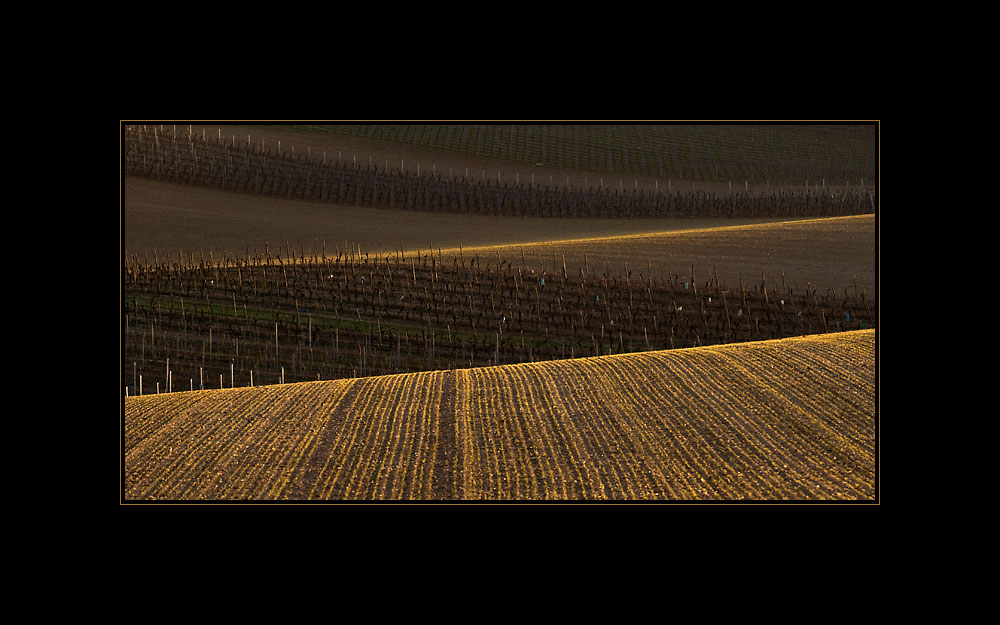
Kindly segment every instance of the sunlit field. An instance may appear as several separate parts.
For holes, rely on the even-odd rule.
[[[878,124],[482,125],[167,124],[132,121],[121,126],[121,503],[390,503],[743,503],[878,503],[878,345],[879,241]]]
[[[744,344],[512,365],[248,388],[173,393],[126,399],[123,423],[123,483],[126,500],[540,500],[868,500],[876,495],[875,332],[868,330]]]

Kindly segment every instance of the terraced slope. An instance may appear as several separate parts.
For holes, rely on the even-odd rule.
[[[156,395],[125,399],[122,426],[122,494],[124,500],[668,500],[875,500],[877,496],[877,386],[875,330],[865,330],[774,341],[527,364],[251,388]]]

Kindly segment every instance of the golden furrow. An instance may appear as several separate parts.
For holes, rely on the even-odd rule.
[[[246,485],[247,477],[239,471],[240,464],[255,451],[256,445],[252,442],[255,430],[259,428],[262,419],[260,415],[272,401],[270,390],[258,389],[239,410],[235,410],[226,417],[239,426],[232,430],[233,434],[232,438],[217,442],[218,446],[214,454],[190,454],[187,458],[188,462],[178,467],[175,481],[185,485],[172,495],[177,499],[245,499],[239,490]],[[224,483],[215,484],[211,479],[212,475],[227,476]]]
[[[552,362],[538,363],[537,369],[557,397],[559,403],[565,406],[567,414],[572,421],[580,443],[593,468],[593,478],[597,483],[587,495],[587,499],[635,498],[636,494],[631,485],[639,481],[630,452],[623,449],[614,421],[607,410],[607,403],[603,398],[604,388],[594,382],[595,372],[598,365],[592,361],[568,361],[565,366],[553,366]]]
[[[408,374],[378,378],[387,388],[380,393],[380,398],[373,410],[360,416],[373,425],[367,431],[367,436],[363,438],[342,498],[368,499],[383,498],[385,494],[379,490],[379,477],[381,472],[391,466],[394,449],[390,439],[394,431],[398,431],[401,436],[407,426],[410,404],[415,398],[420,402],[421,382],[430,374],[423,372],[414,374]],[[392,411],[384,410],[383,406],[393,406]]]
[[[421,464],[409,483],[407,498],[411,500],[431,498],[435,477],[434,473],[438,456],[444,451],[438,447],[442,437],[442,410],[444,402],[444,387],[448,382],[448,378],[455,375],[449,371],[439,371],[434,374],[434,388],[429,392],[428,411],[426,415],[426,427],[421,430],[419,444]],[[454,405],[447,408],[454,411]]]
[[[649,420],[639,415],[639,409],[630,391],[633,382],[631,378],[623,377],[621,364],[616,365],[616,359],[596,358],[587,360],[567,361],[567,366],[583,379],[592,380],[592,384],[579,384],[574,387],[574,394],[587,394],[593,398],[589,418],[597,421],[603,419],[603,425],[594,429],[595,437],[604,434],[608,447],[619,458],[617,465],[625,464],[625,469],[619,468],[621,488],[615,492],[617,498],[639,499],[680,498],[667,475],[680,473],[677,455],[665,453],[662,436],[648,436]]]
[[[750,490],[753,498],[800,498],[808,496],[810,491],[801,478],[787,468],[786,437],[780,436],[764,427],[748,427],[743,412],[756,412],[760,407],[753,401],[746,403],[738,398],[742,383],[734,378],[731,369],[720,367],[713,350],[694,349],[684,354],[682,366],[673,369],[691,394],[689,402],[692,425],[706,449],[722,462],[704,467],[699,478],[706,484],[704,489],[708,496],[726,499],[746,497],[746,491]],[[748,477],[755,483],[748,490],[746,481]],[[649,358],[655,361],[662,354],[649,354]]]
[[[268,493],[274,484],[286,483],[292,474],[292,469],[288,468],[289,460],[296,455],[298,448],[307,440],[316,420],[324,419],[332,389],[334,397],[341,397],[349,390],[351,383],[309,383],[301,386],[281,385],[262,389],[262,396],[256,408],[251,427],[238,447],[243,451],[237,456],[222,456],[228,461],[217,469],[225,475],[239,476],[239,482],[231,480],[237,488],[229,497],[244,499],[263,499],[274,498]]]
[[[350,392],[357,381],[355,378],[341,381],[331,389],[329,385],[318,385],[318,389],[327,394],[314,410],[313,418],[299,440],[287,461],[286,469],[282,471],[279,478],[273,481],[267,495],[268,499],[285,499],[289,498],[290,485],[294,482],[302,482],[296,486],[300,488],[306,484],[303,474],[303,466],[306,460],[313,452],[318,444],[321,434],[326,431],[337,408],[343,398]]]
[[[533,472],[530,459],[529,444],[525,438],[525,428],[520,424],[521,400],[524,391],[518,380],[517,374],[520,369],[515,364],[489,370],[493,376],[491,398],[495,400],[492,405],[496,418],[495,422],[499,433],[499,442],[503,451],[506,489],[497,493],[500,499],[523,499],[531,497],[533,478]]]
[[[337,389],[342,396],[350,387],[350,383],[309,383],[313,386],[304,387],[297,393],[281,393],[286,397],[282,403],[288,408],[272,411],[268,416],[272,423],[270,430],[260,444],[261,448],[266,449],[267,453],[262,462],[262,469],[255,481],[254,488],[255,497],[263,499],[273,499],[272,491],[279,485],[290,479],[294,459],[299,456],[299,449],[308,439],[317,422],[325,419],[326,402],[332,389]]]
[[[338,461],[342,467],[324,499],[346,500],[364,498],[355,492],[360,491],[360,477],[364,475],[374,453],[377,437],[385,425],[384,407],[398,405],[403,399],[403,388],[406,380],[405,376],[391,376],[384,378],[371,378],[369,401],[360,409],[347,416],[357,424],[352,433],[350,445],[343,447]]]
[[[391,479],[394,485],[396,477],[394,470],[402,467],[396,459],[404,456],[403,449],[408,439],[409,432],[415,425],[413,421],[414,408],[418,408],[422,401],[423,386],[418,383],[425,374],[421,372],[406,377],[400,388],[398,398],[390,402],[388,397],[383,401],[393,407],[389,411],[379,410],[381,414],[389,413],[384,421],[386,428],[386,441],[381,444],[374,444],[372,453],[368,458],[373,464],[371,470],[374,474],[371,494],[363,497],[367,499],[387,499],[386,490]]]
[[[775,430],[775,436],[783,441],[783,467],[802,476],[801,482],[811,498],[870,498],[874,496],[875,451],[874,386],[870,387],[870,405],[860,408],[844,398],[841,388],[822,384],[823,376],[803,384],[800,378],[789,379],[788,367],[780,362],[759,365],[760,359],[771,359],[766,350],[759,350],[753,353],[741,355],[735,361],[729,353],[722,357],[730,360],[729,368],[744,376],[747,382],[730,385],[744,404],[758,403],[767,415],[757,423]],[[830,425],[838,419],[854,424],[843,431]],[[824,401],[814,401],[806,396],[810,393],[823,396]],[[829,369],[832,375],[841,369],[834,363]],[[813,366],[822,367],[822,360],[815,360]],[[860,446],[857,441],[871,441]],[[807,343],[797,349],[808,348]]]
[[[171,495],[177,499],[247,499],[248,482],[253,478],[243,473],[241,467],[247,464],[251,457],[257,460],[257,433],[265,419],[263,414],[276,400],[273,388],[255,388],[229,392],[243,401],[232,405],[230,413],[225,418],[230,421],[229,438],[215,439],[213,451],[208,445],[186,456],[185,462],[177,467],[174,480],[180,487]],[[212,476],[225,477],[224,481]]]
[[[407,395],[407,402],[399,402],[402,409],[391,423],[390,437],[396,442],[388,444],[388,455],[378,469],[386,469],[385,481],[377,498],[384,499],[401,500],[409,477],[411,484],[416,474],[422,469],[425,460],[419,446],[428,427],[427,418],[430,408],[431,394],[435,387],[435,373],[421,372],[413,378],[414,387]]]
[[[854,417],[855,421],[865,422],[865,411],[844,404],[837,395],[815,383],[808,383],[801,391],[796,390],[801,384],[801,378],[791,380],[787,375],[788,366],[778,367],[758,366],[758,357],[767,355],[760,351],[730,365],[760,385],[756,389],[762,405],[769,407],[775,416],[774,422],[782,424],[781,433],[785,436],[789,449],[793,451],[790,462],[799,463],[798,470],[807,476],[812,495],[817,498],[842,497],[864,497],[863,478],[869,467],[874,471],[874,455],[865,451],[854,443],[859,434],[844,434],[831,427],[826,422],[834,412],[841,411]],[[807,408],[789,399],[797,394],[800,398],[809,392],[806,388],[826,397],[828,401],[817,403],[806,400]],[[844,475],[845,471],[853,472],[857,469],[856,475]]]
[[[742,431],[756,434],[755,439],[765,445],[770,454],[771,474],[775,475],[775,485],[784,484],[784,489],[776,492],[775,497],[796,499],[838,497],[854,492],[853,483],[839,477],[824,455],[825,444],[816,438],[815,427],[808,412],[796,408],[780,393],[773,390],[788,387],[787,367],[772,368],[766,364],[761,365],[759,355],[788,343],[758,344],[735,358],[724,350],[708,350],[698,354],[703,363],[702,374],[708,378],[726,376],[727,383],[719,386],[717,394],[720,398],[729,397],[725,404],[740,407],[738,411],[725,411],[717,407],[714,412],[718,417],[739,419],[741,414],[748,414],[748,419],[742,421]],[[736,448],[747,451],[753,445],[741,444]],[[689,362],[695,362],[693,349]]]
[[[517,488],[512,495],[512,499],[526,499],[531,500],[544,497],[548,490],[545,485],[561,479],[561,472],[554,471],[552,460],[551,431],[543,420],[538,419],[532,408],[538,404],[535,395],[525,376],[526,368],[522,366],[512,366],[503,370],[507,377],[506,386],[498,391],[502,401],[502,409],[512,428],[511,441],[517,447],[519,463],[515,469]]]
[[[637,402],[649,396],[650,402],[646,407],[646,415],[650,422],[657,425],[656,435],[673,446],[667,452],[677,454],[682,465],[680,474],[671,475],[675,481],[683,481],[686,488],[684,499],[710,499],[725,497],[719,491],[715,476],[723,475],[734,481],[742,481],[739,496],[751,496],[757,492],[758,484],[745,478],[741,465],[731,466],[734,459],[725,448],[710,444],[707,430],[702,424],[702,413],[706,411],[703,397],[705,390],[687,375],[688,366],[685,361],[671,357],[660,361],[622,358],[621,365],[634,381],[624,395]]]
[[[429,499],[436,484],[436,480],[442,477],[435,474],[439,456],[445,465],[441,472],[454,472],[455,468],[450,460],[456,451],[448,446],[447,450],[441,443],[444,438],[446,443],[454,444],[452,436],[446,432],[446,424],[445,415],[450,411],[449,421],[453,419],[455,398],[453,392],[450,398],[451,405],[446,406],[444,401],[446,384],[454,384],[454,372],[442,371],[435,379],[438,386],[433,396],[435,400],[433,404],[434,408],[431,419],[433,430],[428,430],[428,434],[434,434],[429,453],[427,457],[428,462],[423,469],[423,479],[415,480],[410,490],[410,499]],[[444,499],[451,498],[449,493]]]
[[[414,483],[419,485],[422,477],[426,477],[425,483],[430,483],[430,476],[425,476],[430,451],[426,447],[435,417],[435,399],[440,397],[440,382],[443,378],[443,372],[423,372],[412,375],[409,380],[410,386],[404,389],[404,396],[409,400],[397,402],[391,424],[390,440],[387,450],[389,454],[379,466],[379,475],[376,480],[376,499],[399,500],[412,497]]]
[[[494,401],[497,382],[490,377],[497,375],[493,368],[476,368],[470,370],[476,399],[471,418],[471,440],[475,449],[475,457],[472,462],[466,464],[467,470],[475,471],[478,467],[477,481],[480,485],[478,492],[468,490],[467,495],[471,494],[473,499],[499,499],[504,491],[509,480],[502,444],[497,439],[497,411]]]
[[[316,464],[323,463],[313,483],[308,495],[308,499],[333,499],[332,492],[339,486],[337,481],[347,462],[347,451],[352,448],[364,421],[358,415],[364,414],[368,405],[375,396],[379,386],[377,378],[364,378],[356,381],[360,388],[358,393],[349,405],[338,405],[337,410],[341,423],[340,427],[332,438],[331,449],[317,449],[313,456]]]
[[[870,420],[858,416],[875,414],[876,380],[874,341],[870,337],[845,337],[835,346],[828,340],[803,339],[796,349],[775,350],[758,350],[756,357],[767,362],[775,369],[783,369],[787,374],[797,376],[802,383],[782,388],[788,400],[800,406],[808,413],[822,420],[818,424],[827,434],[837,439],[853,456],[867,458],[875,455],[875,433]],[[835,387],[825,384],[830,379],[836,379],[840,382]]]
[[[215,440],[227,440],[243,429],[244,423],[228,418],[227,411],[232,412],[235,402],[252,389],[238,389],[226,391],[198,392],[199,397],[180,418],[173,418],[167,427],[162,428],[151,438],[147,449],[137,448],[125,456],[126,483],[131,484],[129,491],[136,499],[177,499],[181,491],[186,489],[190,467],[211,462],[215,453],[220,453],[215,447]],[[204,410],[206,416],[199,415],[198,410]]]
[[[558,456],[556,433],[541,406],[540,393],[534,388],[534,384],[526,367],[513,365],[485,370],[491,375],[489,381],[477,389],[478,393],[502,399],[498,412],[503,415],[504,423],[515,414],[524,414],[524,420],[534,425],[526,434],[537,427],[541,432],[540,438],[546,442],[545,448],[536,448],[533,438],[531,444],[521,435],[520,452],[524,464],[530,466],[537,463],[549,468],[547,482],[542,483],[541,496],[551,498],[567,498],[564,476]],[[526,467],[520,469],[514,461],[512,467],[505,466],[505,475],[513,471],[515,476],[526,473],[524,489],[497,493],[498,498],[511,499],[532,497],[533,470]],[[519,485],[520,481],[515,478],[515,483]],[[550,467],[557,467],[553,472]]]
[[[122,430],[123,453],[129,453],[178,416],[186,413],[199,399],[197,394],[188,392],[125,398],[123,407]]]
[[[798,406],[807,413],[821,419],[817,423],[827,435],[837,438],[852,454],[863,457],[872,455],[875,451],[874,429],[870,420],[857,418],[861,415],[875,415],[875,374],[874,359],[865,364],[855,361],[846,364],[842,359],[829,357],[836,354],[817,350],[810,360],[798,352],[762,352],[757,356],[762,360],[766,359],[777,369],[795,365],[801,384],[781,387],[781,391],[787,400]],[[844,374],[847,367],[865,367],[869,376]],[[836,376],[845,380],[837,387],[828,387],[822,383]]]
[[[669,392],[673,380],[652,378],[649,367],[635,367],[631,360],[623,358],[597,359],[599,369],[604,371],[608,378],[625,420],[623,426],[635,440],[639,441],[644,461],[662,480],[663,488],[672,499],[693,499],[698,497],[697,487],[701,485],[692,483],[697,473],[694,469],[697,465],[694,452],[688,449],[684,435],[681,409],[682,405],[675,393]]]
[[[466,479],[461,496],[466,499],[516,499],[535,498],[538,493],[535,464],[546,463],[546,454],[536,446],[542,441],[536,439],[527,422],[532,416],[524,414],[531,392],[519,376],[521,369],[517,364],[502,367],[480,368],[463,371],[462,383],[468,386],[460,392],[466,397],[474,397],[478,400],[466,409],[465,423],[463,467]]]
[[[473,443],[472,427],[476,417],[474,399],[479,396],[475,391],[473,369],[464,369],[456,371],[456,403],[457,407],[455,435],[462,468],[453,475],[453,491],[458,499],[475,499],[474,494],[481,493],[482,485],[478,470],[480,466],[476,448]]]
[[[653,399],[648,415],[653,422],[659,423],[659,435],[666,440],[672,440],[684,466],[688,499],[725,499],[756,498],[767,485],[748,468],[748,460],[730,446],[727,436],[719,437],[716,433],[718,424],[712,422],[718,412],[727,410],[727,405],[713,401],[714,389],[706,385],[702,379],[691,374],[698,363],[690,357],[695,351],[689,351],[681,358],[668,352],[655,353],[655,358],[648,354],[633,354],[631,358],[621,358],[621,365],[645,386],[633,387],[630,395],[636,399],[648,393]]]
[[[593,460],[587,452],[575,424],[564,403],[559,399],[557,386],[544,374],[543,363],[534,363],[534,366],[520,366],[520,372],[524,377],[526,387],[538,389],[531,398],[535,403],[527,409],[533,411],[548,428],[553,452],[552,462],[562,469],[560,490],[563,498],[572,499],[585,498],[589,492],[595,497],[604,498],[603,486],[597,477]]]
[[[430,498],[434,482],[434,471],[438,450],[437,445],[440,438],[438,431],[441,421],[441,409],[446,378],[451,373],[447,371],[435,371],[430,374],[427,385],[427,394],[421,408],[421,424],[416,433],[416,439],[411,447],[413,455],[417,458],[418,462],[408,462],[406,457],[401,458],[401,467],[403,471],[403,483],[407,486],[397,489],[398,498],[412,500]]]
[[[432,441],[430,434],[437,416],[436,407],[439,400],[444,372],[434,371],[422,372],[415,377],[416,392],[411,394],[411,400],[405,404],[405,409],[392,424],[396,442],[388,448],[393,454],[383,466],[391,466],[392,470],[391,482],[383,486],[383,497],[392,500],[401,500],[411,498],[413,486],[419,482],[418,489],[430,486],[432,475],[426,473],[428,467],[433,468],[427,457],[431,454],[428,444]]]
[[[872,499],[877,489],[877,339],[873,330],[748,344],[421,373],[319,383],[177,393],[126,399],[123,417],[123,493],[128,500],[427,499],[447,494],[466,500],[703,500]]]
[[[706,437],[708,433],[701,422],[701,389],[692,383],[683,369],[674,370],[674,361],[669,359],[656,365],[647,361],[633,362],[629,359],[618,358],[620,365],[630,370],[649,386],[648,390],[633,387],[630,394],[645,393],[651,396],[654,407],[651,417],[664,423],[661,427],[664,433],[672,434],[680,445],[683,460],[688,469],[689,486],[695,498],[708,498],[725,497],[719,492],[713,476],[737,474],[738,470],[729,465],[733,458],[717,445],[710,445]]]

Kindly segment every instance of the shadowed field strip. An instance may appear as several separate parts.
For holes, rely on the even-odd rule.
[[[128,177],[123,179],[122,244],[128,254],[173,254],[214,250],[215,257],[220,258],[228,251],[237,256],[256,249],[263,253],[267,243],[273,251],[289,243],[296,253],[318,254],[325,248],[328,256],[360,245],[364,251],[390,253],[403,249],[409,253],[451,248],[478,246],[518,244],[559,240],[582,240],[677,230],[686,230],[725,225],[781,222],[782,218],[706,219],[669,217],[636,219],[517,217],[412,211],[322,203],[234,193]]]
[[[808,283],[824,292],[828,287],[839,293],[846,287],[856,286],[873,298],[877,298],[878,240],[876,215],[862,215],[749,224],[736,224],[722,219],[710,224],[677,222],[668,230],[556,239],[536,242],[470,246],[440,250],[441,257],[488,258],[498,256],[557,274],[565,267],[573,276],[582,270],[595,277],[607,271],[614,276],[626,268],[635,275],[642,274],[662,277],[674,274],[689,276],[692,269],[700,282],[716,277],[727,287],[736,288],[742,281],[749,286],[766,276],[771,285],[780,283],[786,275],[790,284],[804,289]],[[425,246],[408,252],[427,254]]]
[[[295,255],[330,256],[360,246],[365,253],[388,255],[403,249],[408,257],[440,251],[441,255],[490,258],[499,252],[509,261],[524,259],[524,265],[555,272],[562,269],[562,258],[573,275],[582,267],[599,276],[607,266],[617,275],[627,262],[630,271],[662,277],[672,273],[686,275],[693,265],[700,279],[706,280],[717,270],[722,280],[734,288],[742,277],[748,284],[763,274],[777,280],[782,271],[802,289],[809,281],[814,288],[839,290],[854,283],[876,297],[878,219],[876,215],[785,220],[778,218],[731,219],[657,218],[629,219],[578,218],[572,219],[462,215],[334,205],[223,192],[126,177],[123,182],[122,243],[126,255],[163,259],[181,253],[207,257],[213,249],[215,258],[233,255],[237,258],[290,246]]]
[[[333,381],[126,398],[122,426],[123,497],[127,500],[590,500],[875,500],[877,492],[877,341],[873,329],[755,343]]]

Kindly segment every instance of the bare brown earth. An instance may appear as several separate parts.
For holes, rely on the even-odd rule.
[[[294,250],[320,248],[325,241],[328,252],[360,244],[364,251],[440,248],[534,242],[644,233],[750,223],[768,223],[776,220],[743,220],[647,219],[639,220],[526,218],[417,212],[280,199],[259,195],[234,193],[128,177],[122,179],[121,243],[127,253],[216,251],[244,254],[247,247],[263,251],[265,243],[273,248],[288,243]]]
[[[123,400],[123,500],[432,499],[877,499],[877,336],[869,330],[860,356],[853,348],[822,358],[812,351],[758,351],[756,346],[729,346],[694,379],[689,354],[717,354],[708,348],[642,356],[606,357],[597,387],[589,359],[548,364],[391,376],[226,391],[167,394]],[[218,256],[290,247],[306,254],[360,244],[366,251],[442,249],[440,253],[520,256],[546,270],[578,270],[623,272],[686,275],[693,270],[700,282],[717,274],[724,283],[780,284],[782,270],[790,284],[838,292],[853,284],[877,298],[878,215],[782,223],[678,220],[565,220],[428,214],[282,200],[123,178],[120,221],[122,255],[212,251]],[[458,173],[467,167],[495,180],[534,175],[537,182],[592,184],[594,174],[527,167],[331,135],[225,126],[220,132],[298,151],[383,163]],[[580,431],[576,438],[532,438],[548,423],[564,423]],[[612,430],[593,430],[593,414],[617,424]],[[635,378],[621,377],[617,364],[628,365]],[[410,440],[407,456],[393,444]],[[638,180],[639,189],[665,181]],[[494,377],[509,375],[514,381],[494,384]],[[204,133],[219,132],[219,125],[206,125]],[[409,411],[409,403],[434,408]],[[693,183],[673,180],[674,190]]]
[[[125,255],[165,257],[180,252],[214,257],[247,255],[290,248],[298,255],[331,254],[360,245],[364,252],[449,250],[450,255],[459,253],[459,247],[468,252],[525,259],[526,264],[553,271],[561,270],[563,258],[574,273],[587,263],[592,271],[622,273],[627,262],[630,272],[658,275],[694,273],[698,281],[717,276],[735,287],[741,278],[748,284],[768,279],[780,280],[782,270],[791,284],[839,291],[857,281],[858,288],[874,295],[877,287],[877,217],[871,216],[789,221],[763,220],[646,219],[638,220],[524,218],[414,212],[288,200],[248,194],[239,194],[133,178],[122,179],[121,244]]]
[[[588,264],[592,271],[622,272],[626,262],[633,273],[694,275],[698,281],[717,276],[735,286],[741,278],[747,283],[781,279],[781,271],[790,284],[838,291],[855,284],[873,299],[877,296],[878,242],[877,215],[791,222],[768,219],[745,220],[645,219],[630,220],[525,218],[427,213],[296,201],[123,177],[120,222],[122,255],[207,254],[241,256],[289,247],[298,254],[333,254],[347,247],[373,253],[437,249],[482,247],[481,253],[496,254],[519,256],[547,270],[561,269],[564,255],[569,272]],[[161,127],[164,133],[211,135],[326,158],[458,175],[473,174],[513,181],[515,177],[556,184],[593,185],[602,175],[478,158],[353,137],[257,126],[196,124]],[[711,189],[711,185],[686,181],[637,180],[639,188],[670,184],[676,189]],[[734,226],[773,224],[753,229]]]
[[[674,225],[670,231],[517,245],[488,246],[461,252],[501,256],[518,260],[523,256],[526,265],[542,267],[553,273],[561,271],[564,261],[568,271],[576,274],[582,267],[590,275],[631,273],[658,276],[673,274],[693,278],[699,283],[716,278],[725,286],[769,284],[772,288],[786,282],[788,286],[832,291],[838,294],[855,287],[873,301],[877,298],[877,274],[878,264],[875,215],[863,215],[747,225],[732,225],[727,221],[716,221],[709,227]]]
[[[124,501],[530,500],[656,501],[751,500],[871,501],[877,498],[877,339],[874,329],[761,342],[512,365],[247,388],[171,393],[125,399],[123,410],[122,488]]]

